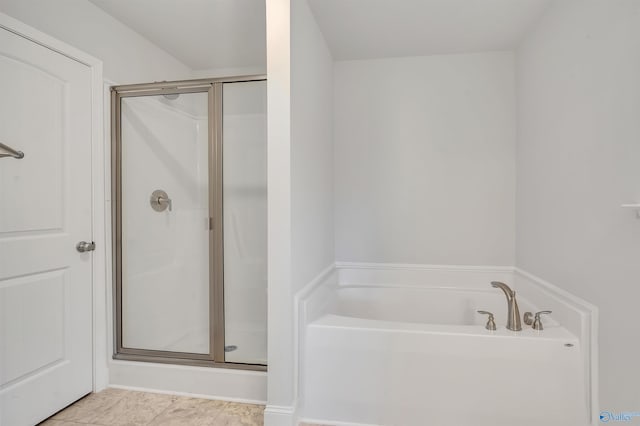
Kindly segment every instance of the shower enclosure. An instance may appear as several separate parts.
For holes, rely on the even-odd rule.
[[[112,200],[114,251],[115,359],[257,369],[264,369],[266,364],[266,237],[266,82],[263,76],[169,82],[112,87]]]

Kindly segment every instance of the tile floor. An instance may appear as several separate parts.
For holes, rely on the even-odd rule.
[[[101,392],[89,395],[44,421],[38,426],[149,426],[262,426],[264,406],[192,398],[108,388]]]

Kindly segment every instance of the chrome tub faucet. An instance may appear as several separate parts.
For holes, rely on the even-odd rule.
[[[506,328],[513,331],[522,331],[521,320],[519,310],[516,298],[516,292],[504,283],[495,281],[491,282],[492,287],[501,289],[504,293],[507,299],[508,307],[508,315]]]

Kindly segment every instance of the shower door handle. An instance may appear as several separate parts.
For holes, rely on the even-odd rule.
[[[77,243],[76,248],[78,252],[82,253],[92,251],[94,251],[96,246],[94,242],[91,242],[81,241]]]

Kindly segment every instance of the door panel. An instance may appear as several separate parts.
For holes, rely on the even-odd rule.
[[[91,241],[91,72],[87,66],[5,30],[0,29],[0,131],[0,141],[25,153],[24,159],[0,158],[0,425],[34,425],[92,390],[92,340],[91,253],[79,253],[74,247],[79,240]]]
[[[31,152],[27,161],[3,161],[1,175],[3,184],[0,188],[0,232],[16,232],[61,229],[63,216],[61,203],[64,178],[62,156],[66,149],[64,135],[68,130],[65,125],[65,103],[67,95],[64,81],[27,63],[4,56],[0,56],[0,67],[3,76],[1,84],[5,100],[0,103],[0,117],[11,117],[0,131],[5,144],[21,142],[21,150]],[[30,197],[23,196],[28,191]]]
[[[10,349],[6,354],[3,365],[4,375],[1,379],[0,385],[5,386],[43,367],[64,360],[64,320],[65,292],[67,279],[65,271],[54,271],[6,280],[0,291],[0,298],[4,303],[1,313],[0,321],[10,326],[5,328],[3,344]]]

